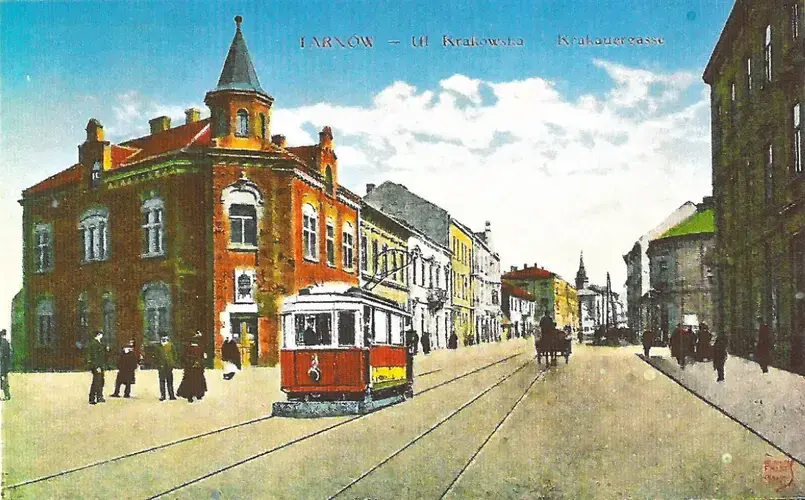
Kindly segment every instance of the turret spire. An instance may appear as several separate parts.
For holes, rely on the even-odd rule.
[[[264,95],[268,95],[260,86],[259,80],[248,51],[241,29],[242,16],[235,16],[236,30],[215,91],[224,90],[239,90],[254,91]]]
[[[577,272],[575,282],[577,290],[579,290],[587,287],[588,283],[589,283],[583,259],[583,251],[581,251],[580,257],[579,268]]]

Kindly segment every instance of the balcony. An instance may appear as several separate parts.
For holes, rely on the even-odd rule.
[[[447,301],[448,297],[447,291],[445,289],[437,288],[429,288],[427,292],[427,300],[429,305],[429,309],[435,311],[441,309]]]

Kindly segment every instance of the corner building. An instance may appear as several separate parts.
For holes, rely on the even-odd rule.
[[[711,102],[713,195],[715,199],[716,331],[728,334],[730,350],[744,357],[753,352],[761,322],[769,325],[774,335],[773,364],[805,374],[805,164],[803,144],[805,121],[805,34],[803,30],[804,0],[737,0],[734,5],[703,74],[703,79],[710,87]]]
[[[324,127],[316,145],[287,148],[283,137],[270,135],[273,98],[261,88],[237,19],[237,28],[217,86],[204,97],[211,117],[200,120],[200,110],[188,109],[185,124],[172,128],[168,116],[152,119],[150,135],[113,145],[105,139],[103,127],[96,119],[88,122],[86,141],[80,145],[78,163],[22,192],[23,213],[25,341],[29,351],[24,368],[37,370],[82,368],[82,348],[94,330],[103,330],[112,354],[131,338],[146,352],[164,334],[181,343],[197,329],[202,331],[209,360],[218,360],[224,335],[231,332],[239,343],[245,364],[274,365],[279,360],[278,301],[310,284],[333,281],[357,285],[359,197],[338,184],[338,166],[331,129]]]

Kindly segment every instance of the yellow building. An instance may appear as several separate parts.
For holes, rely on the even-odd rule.
[[[558,328],[563,328],[569,325],[574,332],[579,328],[579,320],[578,316],[579,310],[578,293],[574,286],[557,276],[554,279],[554,307],[555,321]]]
[[[527,291],[536,298],[536,309],[535,313],[536,321],[546,312],[552,317],[557,327],[563,329],[568,325],[573,332],[577,332],[580,327],[578,293],[575,287],[553,272],[539,267],[535,264],[532,268],[525,265],[522,270],[512,266],[511,271],[501,276],[503,280]]]
[[[361,286],[370,289],[375,293],[396,303],[407,310],[409,296],[408,275],[407,242],[411,232],[390,216],[362,202],[360,214],[360,253]]]
[[[451,294],[453,310],[453,329],[466,346],[475,338],[473,307],[473,293],[471,283],[472,253],[472,233],[466,226],[451,218],[449,231],[452,254],[451,263]]]

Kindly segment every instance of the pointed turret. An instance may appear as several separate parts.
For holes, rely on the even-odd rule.
[[[212,133],[218,147],[233,147],[241,149],[261,149],[270,145],[270,113],[274,99],[261,87],[241,30],[242,16],[235,16],[236,31],[228,52],[217,86],[206,94],[205,101],[211,112]]]
[[[580,255],[579,268],[577,272],[575,281],[576,289],[579,290],[583,289],[587,287],[589,283],[585,267],[583,260],[583,250]]]

